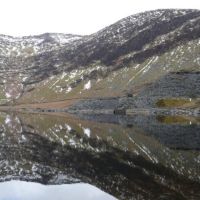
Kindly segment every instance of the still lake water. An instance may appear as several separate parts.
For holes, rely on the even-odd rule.
[[[184,116],[146,116],[142,115],[126,116],[100,115],[88,115],[80,116],[81,119],[63,114],[33,114],[11,113],[0,113],[0,200],[40,200],[44,199],[53,200],[77,200],[81,199],[102,200],[123,199],[121,200],[142,199],[146,200],[167,199],[174,200],[195,199],[200,200],[200,118]]]

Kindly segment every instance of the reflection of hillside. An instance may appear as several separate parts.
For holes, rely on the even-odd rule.
[[[103,123],[109,123],[120,124],[124,126],[132,127],[136,127],[143,131],[145,134],[153,136],[163,144],[171,148],[180,149],[188,149],[192,150],[199,149],[200,145],[200,136],[199,138],[200,130],[199,117],[183,116],[185,117],[179,116],[155,116],[147,115],[149,116],[141,115],[134,115],[130,116],[97,114],[92,115],[86,114],[80,114],[79,117],[86,120],[91,120]],[[163,119],[170,119],[170,123],[166,123],[168,122]]]
[[[109,144],[123,150],[128,150],[132,152],[136,153],[155,163],[158,162],[178,172],[178,173],[199,181],[200,170],[198,166],[199,160],[199,152],[197,150],[200,145],[199,136],[199,125],[195,123],[197,119],[187,117],[188,121],[190,119],[193,124],[177,124],[179,123],[171,124],[165,124],[158,121],[157,117],[152,116],[148,116],[136,115],[131,117],[129,116],[103,115],[85,115],[85,114],[81,117],[91,121],[84,121],[79,120],[79,122],[76,120],[73,128],[79,132],[80,132],[78,124],[82,124],[83,126],[91,128],[91,136],[98,137],[102,138],[104,140],[109,141]],[[90,120],[96,120],[102,123],[95,123]],[[70,120],[69,123],[73,124]]]
[[[22,133],[16,134],[3,127],[7,127],[3,120],[1,126],[2,131],[0,144],[1,152],[0,159],[1,175],[1,180],[19,178],[24,180],[35,181],[47,184],[52,184],[82,182],[88,182],[121,199],[129,199],[133,198],[146,199],[159,199],[161,194],[170,199],[183,199],[192,198],[199,195],[199,190],[200,184],[187,178],[187,170],[193,174],[198,173],[195,163],[195,154],[184,152],[177,152],[169,149],[161,145],[154,139],[144,135],[141,130],[134,128],[127,128],[117,125],[111,124],[97,123],[55,116],[39,115],[29,115],[21,114],[17,116],[19,117],[22,125]],[[179,164],[183,167],[182,171],[177,171]],[[172,171],[167,165],[174,165]],[[12,140],[17,135],[19,140]],[[176,166],[174,162],[180,162]],[[23,134],[23,140],[20,139]]]

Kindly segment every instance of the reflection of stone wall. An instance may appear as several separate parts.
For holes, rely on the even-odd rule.
[[[199,150],[200,148],[200,125],[197,121],[193,123],[194,119],[186,118],[187,121],[186,121],[182,123],[172,123],[174,122],[167,124],[160,121],[158,116],[154,116],[150,115],[151,116],[141,115],[124,116],[120,115],[113,115],[95,114],[97,115],[95,115],[83,114],[78,116],[86,120],[92,120],[100,122],[109,123],[113,123],[120,124],[124,126],[133,127],[137,127],[144,131],[147,135],[154,136],[158,141],[167,146],[176,149],[184,149]]]

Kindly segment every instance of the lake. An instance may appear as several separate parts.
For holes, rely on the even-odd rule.
[[[83,199],[100,200],[124,199],[122,200],[141,199],[149,200],[162,199],[178,200],[191,199],[200,199],[200,118],[188,116],[169,116],[133,115],[129,116],[111,115],[89,115],[71,116],[64,113],[22,113],[10,112],[12,113],[1,112],[0,118],[0,200],[33,200],[52,199],[61,200],[68,199],[78,200]]]

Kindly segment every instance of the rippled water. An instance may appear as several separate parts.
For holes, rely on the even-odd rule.
[[[58,200],[67,199],[82,199],[83,195],[86,199],[122,199],[126,200],[133,199],[148,199],[152,200],[159,199],[181,200],[186,199],[200,199],[200,122],[199,118],[184,116],[146,116],[142,115],[126,116],[100,115],[85,115],[80,118],[69,116],[65,114],[33,114],[11,113],[0,113],[0,182],[0,199],[54,199]],[[20,182],[10,180],[22,180]]]

